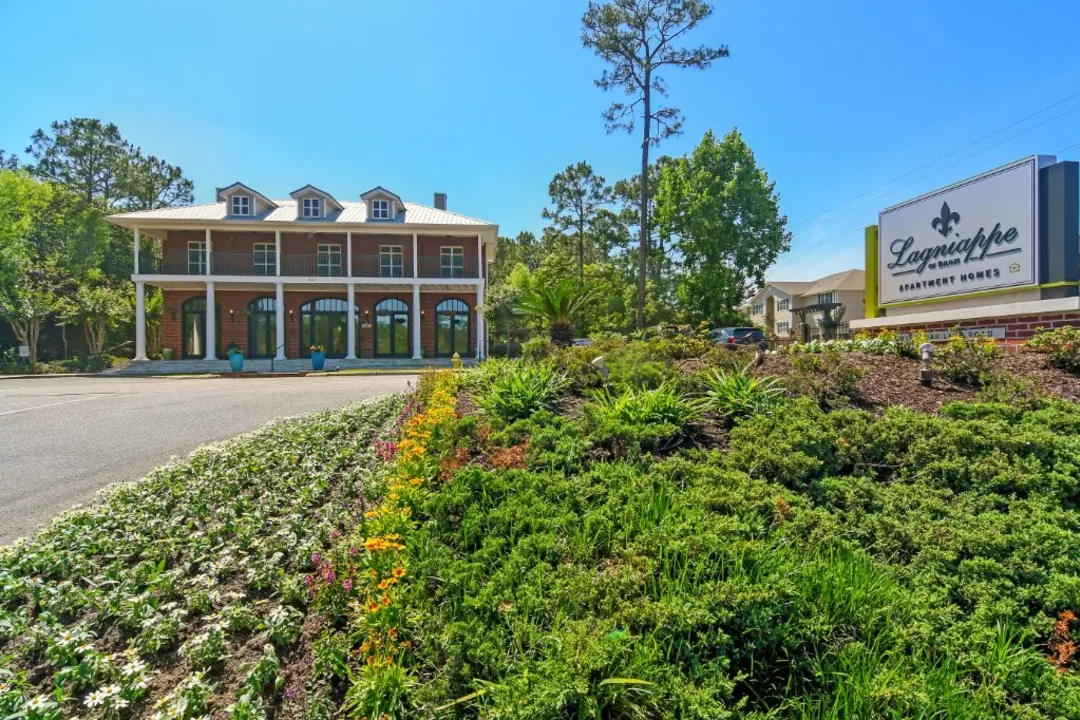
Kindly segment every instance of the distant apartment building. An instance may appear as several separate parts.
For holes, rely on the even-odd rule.
[[[844,307],[837,335],[842,337],[850,334],[848,322],[864,318],[864,306],[865,272],[860,269],[851,269],[829,275],[813,281],[769,281],[751,298],[746,306],[751,322],[756,326],[768,329],[767,310],[769,297],[773,298],[775,305],[771,331],[779,338],[790,338],[798,335],[800,325],[805,324],[807,340],[822,336],[821,321],[825,308],[838,303]]]

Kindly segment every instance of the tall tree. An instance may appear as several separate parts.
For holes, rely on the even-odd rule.
[[[65,186],[77,194],[88,204],[99,204],[107,209],[113,208],[126,196],[125,171],[134,148],[121,135],[116,125],[89,118],[76,118],[62,122],[53,122],[48,133],[41,129],[35,132],[25,152],[35,160],[30,171],[39,178]]]
[[[586,235],[597,218],[598,214],[611,199],[611,194],[603,177],[594,174],[592,167],[583,161],[568,166],[554,176],[549,186],[549,196],[554,209],[545,208],[542,214],[544,218],[552,220],[555,228],[564,233],[572,232],[576,240],[578,277],[583,280],[586,250]]]
[[[193,182],[183,177],[182,169],[152,155],[144,156],[139,148],[135,148],[126,159],[123,175],[123,193],[125,197],[120,201],[127,210],[148,210],[175,205],[191,204],[194,200]]]
[[[629,102],[614,102],[603,115],[608,133],[621,129],[632,132],[639,117],[642,124],[637,316],[639,329],[645,327],[646,281],[649,248],[648,179],[650,147],[680,131],[683,119],[678,108],[653,106],[654,93],[661,98],[668,96],[667,85],[659,73],[666,68],[708,68],[714,60],[729,56],[727,46],[686,48],[679,45],[680,39],[712,14],[712,6],[701,0],[609,0],[605,2],[590,1],[583,19],[582,42],[610,65],[595,82],[603,90],[621,89],[633,99]]]
[[[16,155],[7,153],[4,150],[0,149],[0,170],[15,170],[19,168],[20,164],[19,158]]]
[[[721,320],[734,317],[735,310],[745,297],[749,287],[763,285],[765,272],[781,253],[790,249],[791,234],[786,230],[787,218],[780,214],[778,195],[766,172],[757,165],[754,155],[738,130],[732,130],[721,141],[709,130],[690,156],[679,159],[664,169],[656,198],[656,216],[662,232],[670,233],[683,260],[683,273],[680,279],[679,296],[689,320]]]

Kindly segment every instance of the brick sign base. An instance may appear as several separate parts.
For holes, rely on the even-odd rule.
[[[946,340],[954,328],[959,327],[968,336],[994,337],[999,343],[1010,345],[1020,345],[1034,335],[1037,328],[1049,329],[1069,325],[1080,326],[1080,313],[1050,314],[988,318],[978,320],[947,323],[916,324],[900,326],[895,328],[899,333],[909,333],[919,330],[926,330],[934,341]]]

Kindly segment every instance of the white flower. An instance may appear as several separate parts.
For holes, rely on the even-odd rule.
[[[39,711],[45,709],[50,703],[49,699],[43,695],[37,695],[30,700],[27,704],[27,709],[34,711]]]
[[[69,630],[64,630],[58,637],[56,642],[62,646],[66,646],[70,644],[76,640],[76,634]]]
[[[103,689],[104,693],[108,696],[112,696],[119,695],[121,691],[121,686],[117,684],[113,684],[104,687]]]
[[[122,674],[129,677],[132,676],[137,675],[144,671],[146,666],[144,662],[135,658],[134,660],[124,665],[122,669]]]
[[[93,691],[87,695],[83,703],[88,707],[92,708],[100,706],[104,699],[101,693],[97,691]]]

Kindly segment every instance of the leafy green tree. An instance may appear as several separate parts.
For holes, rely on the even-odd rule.
[[[30,346],[32,362],[37,358],[37,341],[43,322],[64,317],[74,301],[80,283],[94,282],[102,276],[99,267],[108,236],[108,232],[101,214],[63,188],[53,184],[37,182],[24,172],[0,171],[0,316],[10,324],[20,342]]]
[[[85,333],[88,353],[92,355],[100,355],[104,352],[108,330],[117,326],[130,316],[131,310],[128,294],[108,283],[82,284],[77,289],[70,307],[69,314],[81,322]]]
[[[38,178],[64,186],[76,193],[89,205],[98,204],[107,209],[115,208],[126,195],[125,173],[133,147],[121,135],[117,125],[90,118],[76,118],[67,121],[51,123],[49,132],[39,129],[33,135],[26,151],[35,161],[30,167],[32,173]]]
[[[9,154],[0,148],[0,170],[17,170],[20,165],[19,158],[15,155]]]
[[[121,202],[127,210],[149,210],[169,206],[190,204],[194,202],[194,183],[184,177],[181,167],[171,165],[156,156],[144,156],[139,148],[134,148],[126,160],[123,177],[125,197]]]
[[[664,231],[672,236],[683,263],[678,292],[687,319],[720,321],[737,316],[737,308],[751,285],[762,286],[766,269],[790,246],[791,234],[786,230],[787,218],[779,213],[779,196],[765,171],[757,165],[754,155],[737,129],[730,132],[720,142],[710,130],[689,157],[681,158],[664,169],[657,197],[657,219]]]
[[[519,311],[532,318],[542,320],[549,326],[552,343],[569,345],[573,337],[571,326],[572,317],[587,300],[589,293],[583,290],[579,283],[566,277],[553,285],[536,283],[517,300]]]
[[[611,193],[602,176],[597,176],[587,162],[582,161],[568,166],[554,176],[549,186],[549,195],[553,208],[545,208],[541,216],[553,221],[553,225],[560,233],[573,233],[577,249],[577,269],[579,277],[583,280],[586,252],[586,239],[604,205],[611,201]]]
[[[631,98],[629,102],[614,102],[604,114],[607,131],[625,130],[632,133],[639,119],[642,133],[640,167],[637,319],[639,328],[644,328],[646,321],[646,289],[649,248],[649,150],[664,139],[680,132],[683,117],[677,108],[654,105],[654,95],[660,98],[668,96],[667,85],[659,73],[668,68],[708,68],[714,60],[729,56],[727,46],[687,48],[678,45],[683,37],[711,15],[713,7],[701,0],[609,0],[605,2],[590,1],[582,22],[582,41],[609,65],[595,82],[603,90],[621,89]]]

